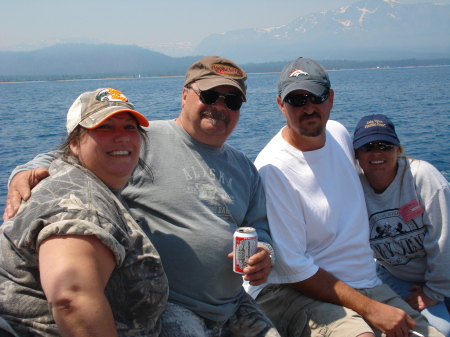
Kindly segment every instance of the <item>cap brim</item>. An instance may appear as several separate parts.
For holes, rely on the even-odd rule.
[[[111,117],[119,113],[124,112],[128,112],[133,115],[136,119],[139,125],[145,127],[149,126],[149,122],[145,116],[138,112],[134,110],[128,109],[121,109],[117,110],[117,107],[110,107],[99,112],[93,115],[89,118],[82,121],[78,124],[88,129],[94,129],[106,120]]]
[[[359,139],[353,142],[353,149],[357,149],[367,143],[377,141],[384,141],[389,142],[395,145],[399,145],[400,144],[399,140],[391,136],[383,134],[373,134],[366,136]]]
[[[301,81],[299,82],[295,82],[290,84],[282,90],[281,95],[280,94],[282,101],[289,94],[294,91],[300,90],[304,90],[309,92],[316,96],[320,96],[329,88],[321,83],[317,83],[313,81]]]
[[[218,86],[231,86],[239,90],[239,91],[242,95],[243,101],[246,102],[246,95],[242,88],[234,81],[223,77],[214,76],[213,78],[205,78],[197,80],[195,82],[200,90],[208,90]]]

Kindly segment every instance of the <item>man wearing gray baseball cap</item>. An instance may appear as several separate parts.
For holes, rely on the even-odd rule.
[[[369,227],[363,193],[356,169],[353,148],[348,132],[342,124],[328,119],[335,99],[326,70],[315,61],[307,58],[298,58],[285,66],[279,77],[277,103],[286,120],[286,124],[258,155],[255,164],[262,178],[267,201],[267,211],[277,262],[265,285],[249,286],[247,290],[268,315],[283,336],[371,336],[384,334],[388,336],[407,336],[415,329],[425,336],[442,336],[437,330],[430,326],[424,317],[415,311],[386,285],[382,285],[376,274],[373,254],[369,245]]]

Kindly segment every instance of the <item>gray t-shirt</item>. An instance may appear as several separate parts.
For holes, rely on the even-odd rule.
[[[151,123],[148,132],[150,146],[144,159],[155,174],[152,182],[143,170],[135,172],[123,193],[134,217],[138,220],[151,239],[160,254],[169,282],[169,301],[179,304],[206,318],[217,321],[226,320],[236,311],[244,294],[242,275],[232,272],[232,260],[226,256],[232,251],[233,235],[237,227],[244,226],[256,227],[260,241],[271,243],[266,215],[265,202],[260,178],[253,164],[245,155],[226,144],[219,148],[206,145],[195,140],[173,121],[156,121]]]
[[[138,335],[157,336],[160,330],[159,316],[165,307],[168,294],[168,285],[159,255],[150,241],[111,190],[89,171],[75,163],[69,164],[57,158],[50,167],[50,177],[44,180],[33,189],[31,199],[23,203],[17,215],[3,224],[0,229],[0,316],[8,322],[19,335],[48,336],[59,336],[59,332],[53,318],[50,307],[41,286],[38,267],[38,250],[41,242],[52,235],[94,235],[111,250],[116,261],[116,267],[112,273],[105,289],[105,293],[111,307],[119,336],[134,336]]]

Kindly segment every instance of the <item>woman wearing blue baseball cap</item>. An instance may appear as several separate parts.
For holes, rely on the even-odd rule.
[[[450,207],[450,192],[449,183],[435,167],[424,161],[405,157],[393,123],[385,115],[377,114],[363,117],[358,123],[355,129],[353,143],[357,160],[363,171],[360,176],[365,195],[370,227],[370,244],[377,262],[377,271],[379,278],[406,300],[411,306],[426,316],[430,323],[445,335],[450,337],[450,315],[448,310],[450,293],[450,239],[449,235]]]

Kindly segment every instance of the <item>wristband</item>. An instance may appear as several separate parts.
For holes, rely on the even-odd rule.
[[[258,245],[261,246],[269,251],[269,255],[271,260],[271,269],[273,269],[275,265],[275,254],[272,245],[271,245],[267,243],[262,242],[258,242]]]

